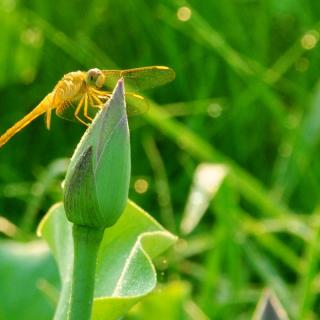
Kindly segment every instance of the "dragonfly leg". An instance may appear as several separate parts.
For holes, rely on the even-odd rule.
[[[88,96],[86,93],[85,97],[84,106],[84,117],[89,120],[92,121],[94,120],[88,115]],[[90,101],[90,97],[89,95],[89,99]]]
[[[98,90],[99,89],[92,88],[92,91],[97,94],[103,96],[110,96],[111,94],[111,92]]]
[[[111,95],[109,92],[105,91],[101,91],[94,88],[91,88],[91,95],[92,99],[96,102],[96,105],[93,105],[93,107],[102,108],[105,103],[100,99],[109,99]]]
[[[75,118],[80,122],[85,125],[88,126],[90,125],[88,124],[81,119],[78,115],[84,103],[85,97],[86,95],[82,97],[74,113]]]
[[[137,99],[141,100],[145,100],[146,99],[142,96],[138,94],[130,92],[128,92],[124,95],[129,96],[130,96]]]
[[[46,113],[45,118],[46,127],[49,131],[50,128],[51,120],[51,113],[52,109],[50,108],[49,108]]]
[[[104,103],[94,94],[93,95],[92,93],[91,98],[97,103],[94,105],[93,106],[101,109],[103,107]]]
[[[96,107],[92,98],[92,95],[88,95],[89,102],[91,107]]]

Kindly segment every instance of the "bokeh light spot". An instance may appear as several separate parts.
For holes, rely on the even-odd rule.
[[[303,35],[301,39],[301,45],[304,49],[309,50],[313,49],[316,45],[318,41],[319,37],[319,33],[317,31],[313,30],[312,30]]]
[[[215,118],[219,117],[221,115],[222,109],[221,105],[217,103],[213,103],[209,105],[207,109],[207,112],[210,117]]]
[[[183,6],[179,8],[177,12],[177,18],[181,21],[187,21],[191,18],[192,12],[190,8],[186,6]]]
[[[134,184],[134,188],[136,192],[141,194],[145,193],[148,189],[149,188],[149,184],[145,179],[141,178],[140,178],[136,180]]]
[[[26,44],[34,47],[39,48],[42,46],[43,42],[43,38],[41,30],[37,28],[29,28],[25,30],[24,30],[21,35],[21,41]]]

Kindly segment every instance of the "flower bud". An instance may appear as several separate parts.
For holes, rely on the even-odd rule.
[[[114,224],[120,216],[127,202],[131,168],[130,155],[130,139],[124,94],[124,84],[122,78],[118,82],[113,92],[112,96],[95,118],[91,126],[87,129],[75,151],[70,163],[65,180],[64,201],[65,210],[68,218],[73,223],[94,228],[105,228]]]

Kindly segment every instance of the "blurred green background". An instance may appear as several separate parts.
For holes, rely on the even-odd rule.
[[[150,99],[150,112],[132,122],[132,177],[130,197],[151,214],[167,228],[180,236],[180,241],[169,257],[158,261],[159,281],[170,290],[176,284],[175,298],[165,306],[179,309],[171,319],[250,319],[265,288],[269,288],[281,303],[291,319],[317,319],[320,312],[319,252],[320,234],[319,198],[320,186],[319,144],[320,130],[320,87],[319,83],[320,51],[318,45],[320,26],[320,2],[315,0],[269,0],[185,1],[102,0],[82,1],[0,0],[0,127],[2,133],[35,106],[54,86],[65,73],[75,70],[129,68],[151,65],[168,65],[176,71],[176,81],[143,94]],[[3,238],[33,238],[37,223],[51,205],[62,198],[61,186],[67,162],[85,128],[80,124],[69,122],[54,116],[50,132],[46,130],[43,119],[37,119],[0,150],[0,231]],[[206,178],[215,177],[217,170],[206,172],[200,180],[194,177],[197,166],[202,163],[222,164],[225,177],[222,184],[203,190]],[[141,310],[148,307],[156,311],[156,303],[149,302],[132,311],[133,319],[148,319]],[[184,228],[186,219],[192,225]]]

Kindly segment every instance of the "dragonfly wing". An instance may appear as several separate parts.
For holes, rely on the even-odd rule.
[[[127,113],[129,117],[137,116],[143,114],[148,111],[149,107],[149,105],[146,99],[143,97],[137,94],[131,93],[126,93],[126,99]]]
[[[110,89],[114,88],[118,80],[122,77],[125,79],[125,84],[129,91],[139,91],[148,89],[163,85],[175,79],[175,72],[170,68],[163,66],[149,66],[151,67],[146,67],[124,70],[104,70],[102,71],[106,78],[105,81],[105,85]]]
[[[76,108],[78,102],[72,102],[74,103],[65,104],[56,109],[56,113],[60,118],[71,121],[76,121],[76,119],[74,115]]]
[[[137,94],[126,92],[126,97],[127,113],[129,117],[132,117],[140,115],[148,111],[149,107],[147,100],[143,97]],[[80,102],[80,99],[77,99],[56,109],[56,113],[59,117],[69,121],[78,122],[75,116],[75,112]],[[100,109],[96,105],[89,102],[88,114],[92,119]],[[79,117],[84,119],[83,116],[84,111],[83,105],[78,115]],[[107,103],[107,100],[102,101]],[[91,100],[93,103],[95,102]]]

